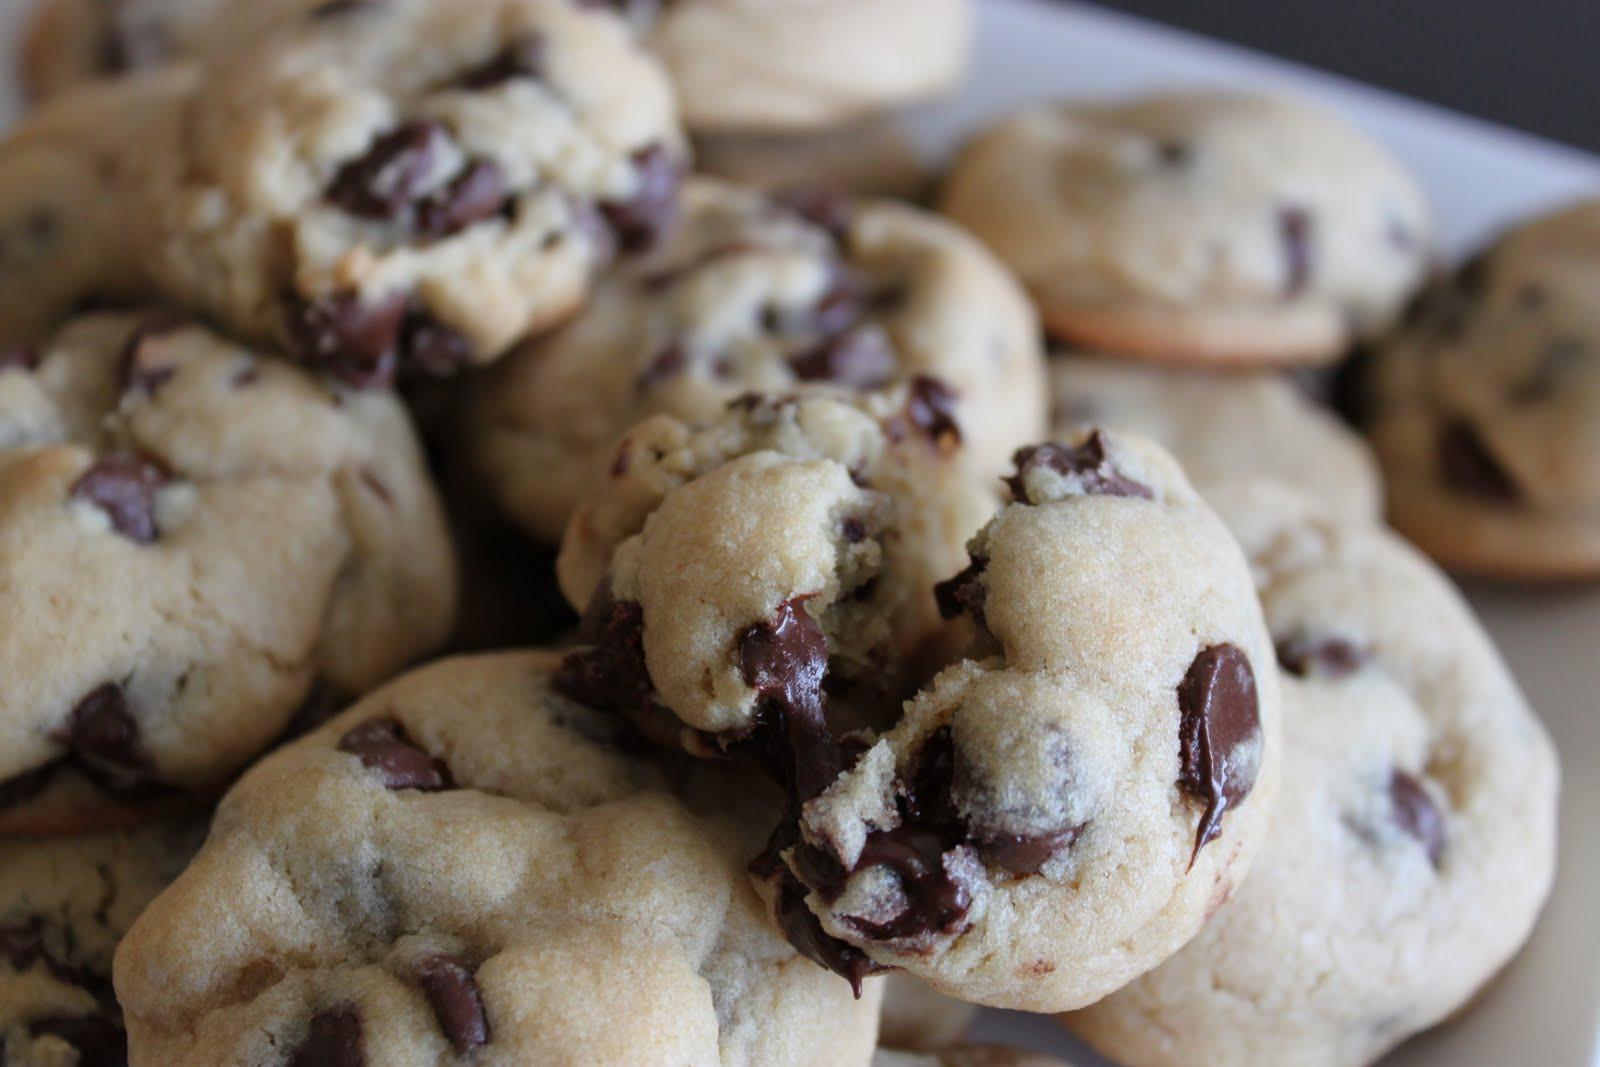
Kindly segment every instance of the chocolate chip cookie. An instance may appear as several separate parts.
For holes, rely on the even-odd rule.
[[[89,89],[36,111],[0,141],[0,344],[39,341],[73,311],[97,301],[126,301],[144,292],[136,251],[125,237],[123,177],[135,157],[171,127],[192,89],[193,76],[181,70],[131,78],[111,89]]]
[[[1027,108],[985,131],[964,150],[947,179],[941,208],[983,238],[1031,289],[1051,334],[1084,347],[1137,358],[1230,366],[1329,362],[1352,340],[1384,324],[1418,284],[1427,265],[1431,240],[1429,212],[1418,185],[1384,149],[1333,115],[1288,99],[1236,92],[1188,92],[1109,103],[1044,105]]]
[[[455,575],[443,519],[404,411],[392,396],[334,388],[168,312],[81,316],[41,346],[0,349],[0,596],[10,613],[0,643],[0,831],[84,828],[118,823],[216,788],[318,704],[358,694],[437,644],[450,627]]]
[[[686,123],[694,132],[811,130],[827,127],[938,95],[957,86],[965,72],[972,19],[970,0],[665,0],[649,40],[674,77]]]
[[[798,957],[773,926],[744,871],[745,857],[760,843],[762,818],[777,802],[734,766],[643,754],[622,721],[564,698],[550,684],[561,659],[552,653],[523,652],[444,661],[398,679],[310,736],[257,764],[223,800],[211,837],[189,870],[146,911],[122,943],[114,973],[135,1060],[154,1063],[637,1063],[865,1065],[873,1050],[879,990],[869,987],[857,1002],[846,984]]]
[[[1438,561],[1453,570],[1501,578],[1554,580],[1600,576],[1600,300],[1600,200],[1579,203],[1516,227],[1422,296],[1407,319],[1361,369],[1358,404],[1389,481],[1390,520]]]
[[[700,753],[767,744],[760,738],[779,723],[764,710],[787,683],[766,670],[812,669],[801,660],[814,654],[826,657],[836,729],[892,719],[902,687],[959,635],[942,620],[933,585],[965,564],[964,544],[999,507],[998,489],[965,473],[959,461],[960,439],[940,404],[942,386],[925,379],[867,403],[818,394],[743,398],[701,431],[665,415],[646,420],[628,433],[613,456],[608,477],[574,515],[556,566],[568,600],[586,609],[579,639],[595,646],[575,657],[568,685],[580,698],[622,714],[659,741]],[[804,726],[825,733],[820,703],[792,710],[815,718]]]
[[[1462,1008],[1523,943],[1550,887],[1554,863],[1557,767],[1550,740],[1457,591],[1418,554],[1382,528],[1351,526],[1276,487],[1255,486],[1236,506],[1244,541],[1260,576],[1263,603],[1284,674],[1284,782],[1269,835],[1248,878],[1202,932],[1172,959],[1087,1010],[1065,1017],[1068,1024],[1115,1060],[1156,1066],[1198,1063],[1358,1067]]]
[[[242,334],[277,341],[305,362],[359,386],[386,383],[397,376],[442,376],[495,359],[522,336],[548,327],[580,306],[595,272],[614,252],[627,258],[660,241],[673,218],[681,151],[670,86],[615,13],[567,0],[480,0],[470,5],[417,0],[326,3],[207,68],[174,143],[146,153],[129,178],[133,234],[154,282],[169,299],[204,312]]]
[[[1222,373],[1151,367],[1101,358],[1059,354],[1050,359],[1054,430],[1059,436],[1091,425],[1117,427],[1149,436],[1171,451],[1202,495],[1234,482],[1264,480],[1295,486],[1318,497],[1351,522],[1373,523],[1381,516],[1383,490],[1375,459],[1363,439],[1286,376],[1271,371]]]
[[[126,1064],[126,1038],[111,986],[112,955],[120,939],[144,906],[182,870],[205,836],[206,822],[201,818],[95,835],[0,838],[0,1062],[17,1065]]]
[[[1044,436],[1046,393],[1036,320],[1016,284],[975,241],[936,217],[890,202],[856,202],[817,192],[773,196],[697,178],[684,188],[682,227],[657,253],[622,266],[600,283],[588,308],[569,325],[513,354],[480,382],[466,420],[470,451],[509,514],[540,540],[556,542],[579,497],[604,479],[618,437],[649,413],[666,412],[691,421],[713,418],[731,400],[748,391],[789,391],[816,383],[866,393],[929,375],[942,383],[941,403],[974,470],[999,475],[1015,447]]]

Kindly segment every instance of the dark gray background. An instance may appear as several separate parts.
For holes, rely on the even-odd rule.
[[[1595,151],[1600,151],[1600,0],[1094,0],[1100,6],[1135,14],[1245,45]]]

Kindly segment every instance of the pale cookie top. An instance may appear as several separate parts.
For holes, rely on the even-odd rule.
[[[874,1044],[878,989],[854,1001],[847,985],[795,955],[773,926],[743,869],[778,798],[733,766],[642,757],[622,721],[575,704],[550,689],[555,654],[523,652],[443,661],[399,679],[307,738],[258,764],[223,800],[210,840],[187,872],[141,916],[118,953],[115,976],[135,1061],[168,1064],[636,1064],[865,1066]]]
[[[686,124],[694,131],[800,131],[820,129],[934,96],[954,88],[965,74],[972,19],[970,0],[668,0],[648,40],[674,77]]]
[[[1225,362],[1290,362],[1332,358],[1351,336],[1383,324],[1415,288],[1426,266],[1432,236],[1428,209],[1417,183],[1380,146],[1333,115],[1290,99],[1233,92],[1188,92],[1109,103],[1044,105],[1027,108],[987,129],[965,149],[948,176],[941,207],[984,239],[1032,290],[1051,331],[1088,345],[1147,357]]]
[[[381,383],[402,375],[443,375],[496,358],[515,341],[566,316],[582,302],[593,272],[616,248],[627,254],[649,247],[671,222],[680,151],[671,87],[614,13],[564,0],[476,0],[471,4],[386,0],[325,4],[209,65],[172,141],[152,144],[132,176],[130,224],[154,280],[170,298],[204,311],[243,333],[276,341],[355,384]]]
[[[966,564],[964,545],[999,506],[998,486],[971,477],[959,460],[960,444],[934,386],[880,396],[893,404],[870,405],[820,394],[745,398],[700,431],[661,415],[630,430],[614,456],[609,476],[577,510],[557,561],[563,589],[574,606],[587,607],[581,639],[599,647],[584,656],[596,682],[591,701],[632,717],[659,739],[701,752],[757,742],[772,724],[762,711],[773,695],[750,656],[771,630],[806,634],[828,646],[834,711],[850,705],[856,718],[883,722],[933,646],[957,637],[941,620],[933,585]]]
[[[1067,1022],[1116,1060],[1162,1067],[1202,1063],[1355,1067],[1372,1062],[1407,1037],[1460,1011],[1524,941],[1551,885],[1555,855],[1557,768],[1552,744],[1491,643],[1453,587],[1415,551],[1379,527],[1355,528],[1286,491],[1256,487],[1229,504],[1252,559],[1285,677],[1284,782],[1269,835],[1248,878],[1199,936],[1166,963]]]
[[[395,397],[339,390],[164,312],[79,317],[44,345],[0,349],[0,598],[29,623],[5,626],[0,642],[0,827],[72,826],[118,818],[118,810],[180,790],[214,788],[284,732],[313,687],[356,695],[436,645],[450,628],[454,595],[454,566],[441,512],[408,421]]]
[[[98,301],[132,299],[143,293],[137,250],[127,240],[125,182],[129,167],[180,113],[193,86],[193,71],[169,70],[75,93],[34,112],[0,140],[0,344],[44,337],[72,312]]]
[[[119,940],[148,902],[182,870],[204,838],[207,820],[200,818],[124,831],[85,835],[0,838],[0,1061],[18,1065],[126,1064],[126,1038],[111,986],[112,957]]]
[[[1193,371],[1170,367],[1157,368],[1096,357],[1056,355],[1050,361],[1053,430],[1060,436],[1094,424],[1148,435],[1172,452],[1203,496],[1215,488],[1241,481],[1264,480],[1298,487],[1325,501],[1333,510],[1355,522],[1375,522],[1382,513],[1382,485],[1376,462],[1364,440],[1282,373]]]
[[[1600,302],[1600,201],[1586,201],[1520,225],[1424,294],[1403,326],[1378,350],[1365,372],[1364,416],[1393,486],[1391,504],[1401,527],[1447,564],[1495,573],[1600,572]]]
[[[973,564],[940,588],[941,600],[977,623],[974,647],[906,702],[903,719],[800,810],[799,836],[771,890],[792,940],[849,977],[883,966],[905,969],[945,993],[996,1006],[1044,1012],[1090,1003],[1162,960],[1189,939],[1243,876],[1272,814],[1281,739],[1273,653],[1244,561],[1231,537],[1159,447],[1129,435],[1094,432],[1019,453],[1013,500],[969,544]]]
[[[770,195],[698,178],[684,188],[683,219],[674,237],[656,252],[618,269],[600,283],[589,306],[568,326],[521,349],[478,385],[466,422],[472,455],[509,514],[539,539],[556,541],[578,498],[603,477],[617,439],[636,421],[660,411],[691,421],[713,419],[730,400],[748,391],[789,391],[814,382],[867,392],[929,376],[943,384],[972,469],[998,476],[1016,448],[1045,434],[1046,387],[1036,319],[1013,279],[974,240],[943,220],[909,207],[878,201],[852,201],[818,193]]]

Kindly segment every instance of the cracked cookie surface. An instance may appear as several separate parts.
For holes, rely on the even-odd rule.
[[[482,381],[469,413],[470,450],[508,514],[541,540],[555,542],[579,497],[603,476],[617,438],[646,415],[663,412],[694,422],[715,417],[730,400],[748,391],[790,391],[815,384],[868,393],[926,376],[944,383],[971,468],[991,476],[1002,472],[1013,449],[1044,435],[1046,386],[1035,317],[1017,286],[976,242],[942,220],[903,205],[818,194],[770,195],[698,178],[684,189],[683,219],[675,237],[656,252],[616,271],[599,285],[588,308],[563,329],[516,352]]]
[[[398,679],[308,737],[256,765],[222,802],[211,838],[189,870],[141,916],[118,953],[115,976],[135,1059],[163,1063],[584,1064],[863,1065],[874,1047],[879,990],[853,1001],[849,987],[797,955],[774,928],[743,868],[763,836],[763,815],[779,798],[732,766],[648,754],[620,719],[573,703],[550,688],[559,654],[522,652],[443,661]]]
[[[454,609],[454,566],[442,515],[405,413],[393,396],[342,391],[163,311],[85,316],[70,322],[43,346],[9,350],[0,364],[0,595],[29,621],[5,627],[0,652],[0,829],[48,830],[113,824],[219,786],[317,704],[363,692],[444,638]]]
[[[1291,99],[1231,91],[1150,96],[1103,104],[1060,104],[1027,108],[981,133],[953,164],[940,207],[989,243],[1032,291],[1048,329],[1065,341],[1126,356],[1181,363],[1241,366],[1329,362],[1341,354],[1351,338],[1385,324],[1422,279],[1430,249],[1432,223],[1419,186],[1382,147],[1335,116]]]
[[[1525,941],[1551,884],[1555,856],[1557,767],[1553,747],[1500,658],[1455,589],[1420,555],[1381,527],[1355,528],[1288,491],[1256,485],[1228,504],[1257,574],[1265,611],[1284,674],[1284,781],[1268,836],[1246,881],[1197,937],[1167,962],[1086,1010],[1064,1017],[1065,1022],[1114,1059],[1159,1066],[1197,1063],[1358,1067],[1461,1009]]]

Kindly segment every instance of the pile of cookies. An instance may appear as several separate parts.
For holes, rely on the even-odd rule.
[[[1362,1064],[1465,1008],[1529,935],[1553,877],[1557,764],[1549,739],[1459,593],[1383,516],[1453,569],[1543,579],[1600,574],[1591,525],[1600,514],[1600,201],[1513,231],[1454,275],[1433,280],[1430,208],[1405,169],[1343,121],[1292,100],[1216,91],[1030,107],[975,135],[921,207],[929,182],[887,115],[959,82],[973,13],[952,0],[49,0],[34,16],[22,67],[37,108],[0,146],[0,1065],[581,1063],[1049,1066],[1049,1057],[960,1041],[978,1004],[1050,1014],[1121,1064]]]

